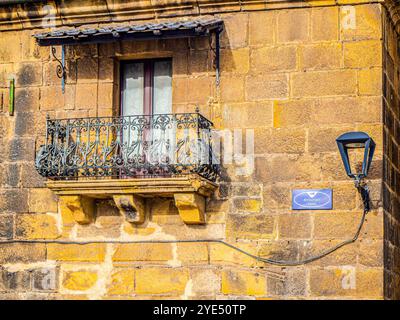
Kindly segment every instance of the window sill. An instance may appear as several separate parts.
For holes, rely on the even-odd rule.
[[[140,178],[118,179],[55,181],[47,181],[47,187],[55,192],[60,198],[60,209],[63,217],[67,215],[72,216],[77,223],[82,224],[87,224],[93,222],[95,215],[95,199],[113,199],[120,212],[126,219],[129,222],[137,224],[143,223],[145,219],[145,198],[158,197],[170,197],[174,198],[175,204],[183,221],[187,224],[205,224],[205,198],[210,196],[217,188],[217,184],[206,179],[196,174],[186,175],[187,176],[160,178]]]

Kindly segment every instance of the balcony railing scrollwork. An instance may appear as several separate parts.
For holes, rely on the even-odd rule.
[[[199,113],[180,113],[173,114],[138,115],[115,117],[102,117],[63,119],[47,119],[46,141],[37,153],[35,165],[40,175],[55,180],[73,180],[82,177],[113,177],[117,178],[134,177],[142,177],[175,176],[196,173],[211,181],[215,181],[219,175],[219,166],[215,160],[212,147],[212,123]]]

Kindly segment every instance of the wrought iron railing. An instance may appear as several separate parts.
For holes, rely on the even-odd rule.
[[[212,147],[211,122],[198,113],[181,113],[179,114],[169,114],[143,115],[116,117],[103,117],[64,119],[47,119],[46,141],[37,153],[35,164],[40,175],[52,179],[77,179],[81,177],[114,177],[119,178],[153,176],[171,176],[196,173],[212,181],[216,180],[219,174],[219,165],[215,163]]]

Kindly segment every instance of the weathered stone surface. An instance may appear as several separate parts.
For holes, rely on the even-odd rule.
[[[56,220],[53,216],[45,214],[20,214],[16,216],[15,227],[15,233],[16,237],[27,239],[55,239],[60,235],[60,231],[58,229]]]
[[[187,269],[175,268],[145,268],[141,269],[137,269],[135,274],[136,292],[138,294],[183,294],[185,290],[186,285],[189,280],[189,274]]]
[[[264,274],[256,272],[243,271],[239,270],[224,270],[222,273],[222,288],[221,290],[223,294],[236,295],[243,295],[258,296],[266,294],[266,279]]]
[[[52,212],[57,212],[58,203],[57,198],[52,191],[46,188],[37,188],[33,189],[29,189],[29,212],[39,213]]]
[[[310,72],[294,74],[292,80],[293,80],[292,84],[293,94],[294,97],[306,97],[325,96],[348,95],[354,94],[356,91],[357,78],[356,73],[350,70],[339,71]]]
[[[249,13],[249,44],[252,45],[268,44],[273,43],[276,32],[275,29],[276,13],[273,11],[264,11],[266,12]]]
[[[346,40],[380,39],[382,34],[381,21],[381,8],[377,3],[372,5],[365,5],[354,7],[354,9],[350,7],[342,7],[340,14],[341,19],[340,32],[341,39]],[[354,29],[354,22],[351,21],[355,21],[356,26]]]
[[[367,41],[363,41],[351,42],[344,43],[344,63],[345,67],[355,68],[378,67],[382,65],[382,46],[381,41],[375,40],[371,40]]]
[[[2,289],[6,291],[12,290],[13,291],[22,291],[29,290],[30,288],[30,275],[28,271],[19,271],[11,272],[0,268],[0,291],[1,293]]]
[[[8,212],[21,213],[28,212],[28,193],[26,189],[7,189],[2,193],[0,193],[1,197],[0,198],[0,212]]]
[[[343,268],[320,269],[311,270],[310,277],[310,288],[312,296],[339,296],[362,297],[377,298],[382,295],[383,280],[383,273],[381,270],[373,269],[358,269],[354,267],[341,267]]]
[[[241,214],[228,215],[227,226],[227,236],[231,238],[242,239],[268,239],[272,237],[274,232],[274,218],[270,216],[266,216],[261,214],[249,214],[247,215]]]
[[[65,289],[76,291],[85,291],[93,287],[96,283],[98,279],[98,273],[91,271],[82,270],[80,271],[68,271],[63,274],[62,284]]]
[[[297,63],[297,51],[295,46],[277,46],[273,47],[263,47],[259,49],[253,49],[251,56],[251,71],[254,73],[265,73],[279,71],[277,72],[288,71],[292,71],[296,69]]]
[[[307,213],[303,214],[290,214],[280,215],[278,218],[278,234],[280,239],[310,239],[312,235],[312,221],[310,215]]]
[[[264,75],[252,76],[247,76],[245,85],[246,95],[246,99],[253,101],[272,99],[279,99],[286,98],[289,92],[288,81],[288,77],[283,74],[262,74]]]
[[[34,290],[47,292],[50,291],[54,291],[58,289],[58,279],[59,273],[57,268],[47,268],[37,269],[32,272],[32,286]]]
[[[14,219],[12,215],[0,215],[0,239],[11,239],[13,236]]]
[[[150,262],[165,262],[172,259],[173,257],[172,247],[171,244],[163,243],[157,244],[121,244],[117,245],[115,252],[113,256],[113,261],[119,262],[122,261],[134,261],[141,262],[145,261],[149,263]]]
[[[267,275],[267,288],[268,294],[275,296],[294,297],[298,296],[302,296],[306,294],[307,286],[307,281],[306,270],[302,268],[297,268],[292,270],[285,272],[284,277],[280,277],[276,275]]]
[[[309,22],[310,16],[308,10],[283,10],[278,13],[277,18],[277,42],[292,42],[305,41],[309,39]]]
[[[0,244],[0,264],[15,263],[31,263],[45,260],[46,254],[46,248],[44,244]]]
[[[47,260],[66,261],[71,261],[94,262],[99,262],[104,260],[105,254],[105,245],[101,244],[92,244],[82,245],[70,244],[66,245],[62,244],[47,244]]]
[[[203,243],[179,243],[175,246],[177,246],[177,250],[178,260],[183,264],[201,264],[208,263],[208,249],[207,244]]]
[[[111,277],[111,282],[108,288],[108,295],[130,295],[134,294],[134,289],[135,281],[134,283],[135,275],[135,270],[129,269],[116,269],[113,273]]]
[[[329,7],[325,8],[313,8],[311,12],[311,37],[313,41],[334,41],[338,39],[339,33],[339,9],[336,7]]]
[[[335,43],[312,45],[308,45],[301,47],[299,51],[300,67],[303,70],[312,70],[335,69],[341,67],[342,59],[342,45],[339,43],[333,42]]]

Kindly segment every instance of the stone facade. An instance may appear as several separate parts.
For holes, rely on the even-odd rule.
[[[58,7],[53,1],[37,4],[0,7],[0,240],[33,240],[32,243],[0,243],[0,299],[236,299],[398,299],[400,295],[399,274],[398,157],[398,55],[396,27],[390,3],[363,0],[323,1],[115,1],[105,9],[95,1],[68,1],[64,7]],[[125,221],[112,201],[97,201],[95,222],[84,225],[77,224],[73,218],[59,214],[61,204],[34,169],[35,150],[43,143],[46,115],[59,118],[118,115],[119,106],[119,60],[172,56],[173,66],[173,112],[192,112],[197,108],[220,129],[241,129],[245,140],[245,129],[254,129],[255,163],[236,163],[225,165],[218,190],[206,203],[206,225],[187,225],[181,220],[173,199],[147,199],[145,223],[136,225]],[[48,47],[38,47],[32,36],[52,9],[55,25],[107,23],[112,15],[113,21],[167,19],[172,17],[215,16],[224,20],[225,29],[221,37],[221,83],[217,86],[214,65],[214,43],[207,38],[125,42],[71,46],[66,47],[67,78],[64,95],[55,72],[57,64]],[[372,207],[358,241],[312,263],[294,267],[272,266],[253,259],[219,243],[114,243],[124,241],[222,239],[253,254],[279,260],[301,260],[354,236],[362,211],[362,203],[353,183],[345,174],[335,141],[336,137],[347,131],[366,131],[378,145],[368,181],[372,197]],[[291,211],[291,189],[304,188],[333,188],[333,211]],[[8,115],[9,93],[7,80],[15,77],[15,116]],[[56,240],[76,242],[97,241],[102,243],[75,244],[57,243]]]

